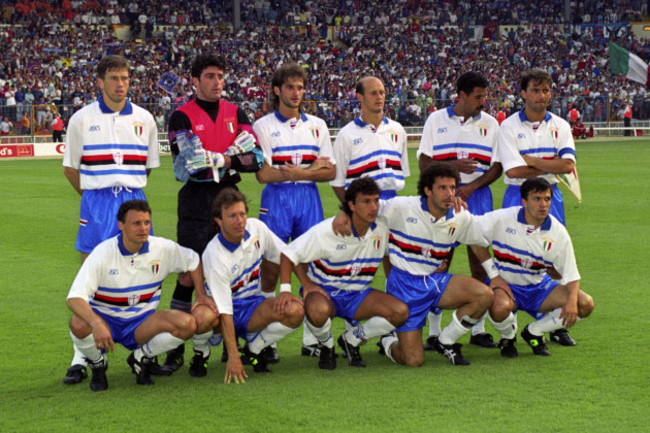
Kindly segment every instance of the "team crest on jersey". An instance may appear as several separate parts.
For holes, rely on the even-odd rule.
[[[453,236],[455,233],[457,226],[457,224],[455,223],[451,223],[448,225],[449,229],[448,234],[449,236]]]
[[[142,136],[144,127],[144,123],[140,122],[133,122],[134,133],[138,136]]]
[[[253,243],[256,249],[259,251],[261,250],[261,243],[259,237],[255,237],[253,240]]]
[[[358,275],[360,273],[361,269],[362,268],[358,265],[357,264],[353,265],[350,271],[350,275],[353,277]]]
[[[294,153],[291,157],[291,158],[293,165],[300,165],[302,161],[302,154],[298,153]]]
[[[552,239],[544,238],[546,239],[542,239],[543,241],[543,247],[544,251],[550,251],[554,242]]]
[[[129,306],[133,306],[138,304],[140,300],[140,296],[135,294],[128,297],[128,302]]]
[[[530,269],[531,268],[533,264],[532,260],[531,260],[527,258],[524,258],[520,260],[520,262],[521,266],[526,269]]]
[[[117,152],[113,154],[113,159],[116,165],[121,166],[123,163],[124,157],[122,153],[121,152]]]
[[[313,137],[314,138],[318,139],[320,134],[320,132],[318,128],[317,127],[313,127],[309,129],[311,129],[311,133]]]
[[[381,237],[377,236],[375,236],[371,239],[373,239],[373,246],[375,250],[379,250],[381,247]]]
[[[161,260],[155,260],[149,263],[150,267],[151,265],[151,270],[154,275],[156,275],[159,273]]]
[[[393,133],[390,134],[391,140],[393,143],[397,143],[399,139],[399,135],[398,134],[393,132]]]
[[[387,164],[386,158],[382,155],[378,157],[377,162],[378,165],[380,169],[385,169]]]
[[[488,132],[488,127],[486,126],[478,126],[479,134],[482,137],[486,137]]]
[[[467,159],[469,158],[469,154],[468,152],[464,150],[461,150],[457,152],[457,158],[460,159]]]
[[[558,139],[559,133],[557,128],[549,128],[549,131],[554,141],[557,141]]]
[[[235,125],[233,121],[227,121],[226,123],[226,127],[230,133],[234,133],[235,131]]]
[[[239,269],[239,265],[235,264],[231,269],[231,273],[235,274]]]

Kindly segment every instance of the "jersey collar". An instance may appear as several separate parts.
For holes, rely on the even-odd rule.
[[[361,118],[361,116],[358,116],[358,117],[354,119],[354,123],[361,128],[364,128],[369,125],[368,123],[364,122]],[[382,123],[387,124],[389,123],[387,118],[384,115],[382,118]],[[374,130],[374,126],[371,125],[373,128]]]
[[[287,118],[280,113],[277,109],[274,113],[276,117],[280,122],[284,123],[292,119]],[[307,121],[307,117],[304,112],[300,111],[300,120],[305,121]]]
[[[433,217],[434,216],[430,214],[427,203],[427,198],[425,197],[420,197],[420,201],[422,210],[426,213]],[[454,212],[453,207],[448,210],[448,211],[444,218],[446,220],[448,220],[454,217]]]
[[[357,238],[362,238],[357,232],[353,224],[352,223],[350,224],[353,236]],[[377,225],[376,222],[372,222],[374,223],[371,223],[368,231],[366,235],[366,236],[371,232],[375,230]]]
[[[229,241],[225,238],[221,232],[220,231],[217,235],[218,240],[219,240],[224,247],[231,253],[232,253],[242,244],[240,243],[234,243]],[[245,241],[249,239],[250,238],[250,234],[246,229],[243,241]]]
[[[449,117],[449,118],[458,117],[464,117],[459,115],[452,109],[456,106],[456,104],[450,105],[452,106],[447,107],[446,111]],[[478,115],[474,116],[471,117],[471,119],[479,120],[480,119],[482,115],[482,110]]]
[[[525,216],[525,210],[522,206],[518,212],[518,216],[517,218],[519,223],[520,223],[527,226],[532,226],[526,221]],[[540,230],[548,231],[551,227],[551,222],[550,213],[540,227]]]
[[[104,103],[102,95],[98,96],[98,101],[100,109],[104,114],[111,114],[116,113],[113,111]],[[131,103],[127,100],[124,107],[123,108],[119,113],[119,115],[129,115],[133,113],[133,109]]]
[[[519,118],[521,122],[537,123],[529,120],[526,115],[524,109],[523,109],[519,111]],[[546,111],[544,122],[548,122],[551,118],[551,116],[550,112]]]
[[[128,251],[124,245],[123,240],[123,233],[120,233],[117,237],[118,246],[120,253],[124,256],[130,256],[134,255],[134,254]],[[145,254],[149,252],[149,244],[148,239],[143,245],[141,249],[137,254]]]

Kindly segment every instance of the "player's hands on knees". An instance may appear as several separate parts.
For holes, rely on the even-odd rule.
[[[505,280],[499,276],[491,279],[490,283],[490,287],[496,294],[496,290],[499,289],[503,291],[510,299],[514,304],[515,302],[514,296],[509,286]]]
[[[296,302],[302,306],[303,302],[292,294],[288,292],[282,292],[275,298],[273,306],[273,311],[278,314],[282,315],[289,310],[291,303]]]
[[[197,307],[201,305],[204,305],[217,315],[219,315],[218,308],[214,300],[211,296],[203,295],[197,295],[196,300],[191,309],[191,312],[194,312]]]
[[[560,318],[563,320],[562,322],[565,327],[568,328],[574,325],[577,319],[578,315],[578,309],[577,302],[574,302],[570,299],[564,306],[560,314]]]
[[[95,343],[96,348],[108,352],[114,352],[114,344],[110,330],[105,322],[101,321],[101,322],[92,328],[92,333]]]
[[[248,377],[245,371],[242,363],[238,355],[234,357],[230,356],[227,362],[226,366],[226,370],[224,379],[224,383],[227,384],[231,383],[233,381],[238,384],[241,383],[245,383],[245,378]]]
[[[341,236],[348,236],[352,235],[351,224],[351,219],[346,213],[341,210],[335,217],[332,223],[332,229],[335,234]]]

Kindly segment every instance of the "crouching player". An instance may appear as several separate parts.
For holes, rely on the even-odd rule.
[[[499,312],[500,318],[490,317],[495,329],[501,332],[500,348],[502,356],[511,358],[519,356],[515,346],[517,326],[513,311],[524,310],[538,320],[524,327],[521,336],[531,347],[535,355],[549,356],[544,333],[572,326],[576,321],[588,316],[594,308],[593,298],[579,289],[580,277],[577,268],[572,243],[566,228],[553,216],[549,214],[553,187],[543,178],[538,177],[527,179],[520,187],[522,207],[511,207],[494,211],[476,218],[484,236],[491,244],[494,254],[493,262],[487,248],[475,249],[488,272],[491,286],[495,292],[504,291],[511,300],[506,311]],[[546,272],[552,266],[563,277],[560,283],[551,279]],[[490,315],[496,314],[491,310]]]
[[[67,305],[74,314],[70,321],[71,337],[86,359],[92,371],[91,390],[102,391],[108,388],[106,375],[107,363],[105,352],[114,350],[114,343],[119,343],[132,351],[127,360],[139,384],[150,385],[154,383],[150,376],[150,368],[157,355],[172,349],[191,337],[195,331],[195,321],[191,315],[175,310],[156,311],[160,299],[162,282],[168,274],[174,272],[189,272],[194,284],[203,287],[203,276],[198,254],[169,240],[149,235],[151,224],[151,209],[146,201],[132,200],[124,203],[119,208],[117,216],[120,234],[101,243],[92,252],[82,266],[74,281],[67,298]],[[199,299],[205,295],[201,290]]]
[[[192,314],[196,318],[197,332],[193,339],[195,355],[190,365],[190,374],[195,377],[206,376],[211,341],[217,344],[223,338],[228,357],[224,382],[229,384],[232,380],[242,384],[247,376],[237,349],[237,337],[245,338],[248,342],[242,349],[243,355],[250,360],[255,372],[270,372],[266,358],[260,355],[263,349],[292,333],[302,322],[304,315],[302,302],[288,291],[283,291],[275,298],[266,298],[260,289],[260,266],[263,259],[279,265],[280,261],[280,252],[284,244],[265,224],[254,218],[247,219],[248,209],[245,196],[231,187],[219,192],[212,205],[213,223],[218,226],[218,233],[208,244],[202,256],[208,291],[216,302],[218,313],[204,305],[195,305]]]

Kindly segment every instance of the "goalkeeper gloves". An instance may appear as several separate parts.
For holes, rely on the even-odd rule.
[[[229,146],[225,153],[225,154],[230,156],[238,154],[245,153],[252,151],[255,147],[255,138],[248,132],[244,131],[239,134],[231,146]]]

